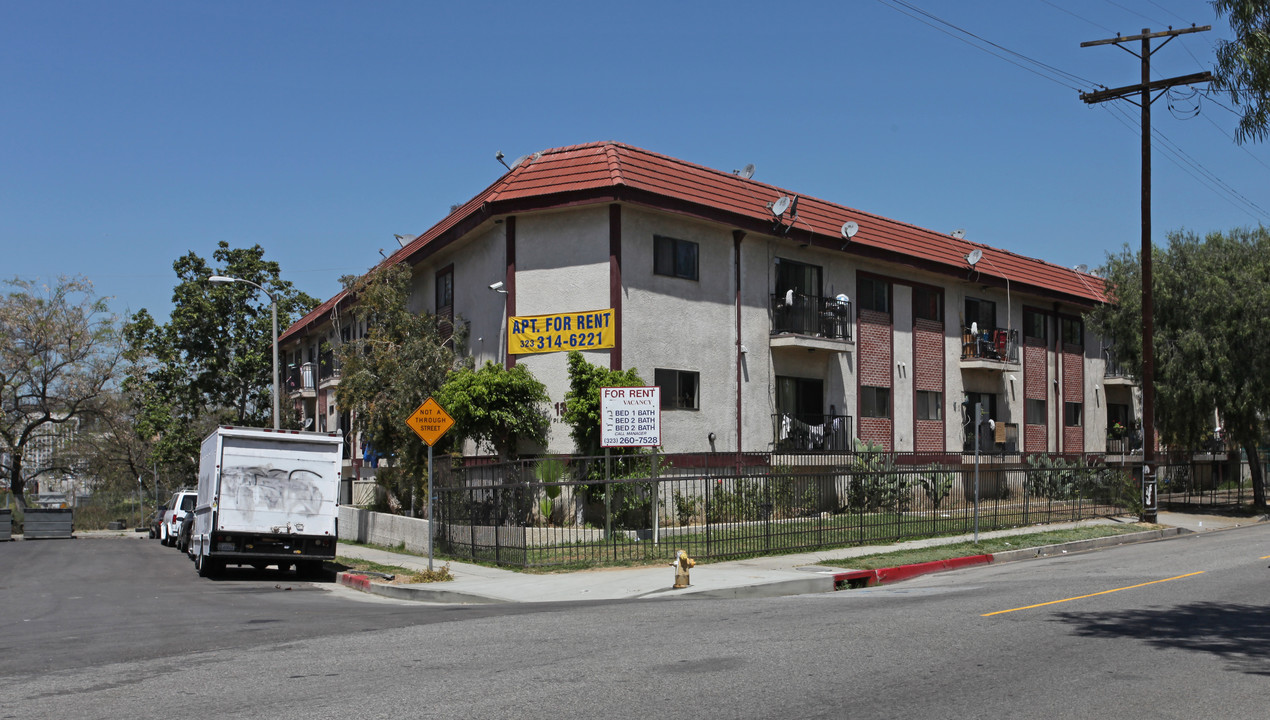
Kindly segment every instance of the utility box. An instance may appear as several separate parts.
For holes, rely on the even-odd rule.
[[[5,508],[0,508],[0,541],[8,541],[12,540],[12,513],[11,509]]]
[[[42,539],[69,539],[73,537],[73,512],[70,508],[60,509],[29,508],[25,511],[23,526],[23,536],[25,540]]]

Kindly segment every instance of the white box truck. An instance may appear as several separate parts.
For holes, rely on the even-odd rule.
[[[198,496],[189,548],[200,576],[214,575],[227,565],[249,565],[260,569],[273,564],[284,572],[294,566],[298,574],[310,576],[320,571],[322,561],[336,558],[338,500],[343,438],[337,433],[300,432],[221,426],[207,436],[202,443],[199,471]]]

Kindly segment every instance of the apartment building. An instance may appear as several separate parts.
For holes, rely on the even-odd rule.
[[[1081,317],[1107,297],[1098,276],[969,241],[960,234],[932,231],[758,181],[747,171],[718,171],[614,141],[550,149],[522,159],[497,181],[383,261],[409,264],[414,270],[413,308],[467,326],[467,350],[478,363],[524,364],[546,385],[558,420],[567,387],[566,351],[580,348],[589,361],[616,369],[636,368],[647,382],[661,387],[662,448],[667,452],[795,451],[816,453],[849,450],[855,437],[894,451],[957,453],[974,449],[968,407],[984,409],[982,449],[1027,452],[1100,453],[1107,451],[1108,420],[1130,423],[1137,412],[1136,388],[1114,365]],[[288,395],[313,430],[348,429],[350,420],[333,402],[339,373],[329,349],[365,330],[331,322],[349,300],[343,294],[332,297],[282,334]],[[572,452],[565,425],[555,424],[547,447],[529,451]]]

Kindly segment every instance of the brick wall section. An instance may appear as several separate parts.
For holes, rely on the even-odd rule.
[[[893,388],[892,376],[893,352],[893,327],[891,314],[861,309],[858,318],[858,376],[860,385]],[[888,449],[892,449],[893,424],[891,419],[862,417],[857,402],[858,435],[861,439]],[[892,403],[901,401],[892,395]]]
[[[1084,403],[1084,361],[1082,349],[1078,346],[1064,345],[1061,360],[1063,389],[1062,393],[1064,402]],[[1068,453],[1084,453],[1084,427],[1063,427],[1063,452]],[[1090,408],[1086,407],[1082,409],[1086,415]]]
[[[858,435],[861,440],[871,443],[876,446],[881,446],[889,451],[892,447],[892,420],[884,418],[869,418],[861,417],[858,422],[859,428]]]
[[[942,452],[946,451],[945,426],[944,421],[922,420],[915,420],[914,445],[916,451],[935,452]],[[946,407],[945,413],[949,412]]]
[[[1026,338],[1024,350],[1024,398],[1046,400],[1048,395],[1048,352],[1043,339]],[[1025,452],[1047,452],[1047,425],[1026,424],[1026,403],[1025,401],[1024,414],[1025,425],[1023,439]],[[1046,420],[1053,408],[1047,408]]]
[[[913,380],[915,390],[930,391],[945,393],[944,378],[945,366],[943,323],[925,319],[915,319],[913,334]],[[914,419],[914,450],[941,452],[946,451],[945,426],[944,421]],[[944,396],[944,407],[945,419],[949,410],[949,399]]]
[[[858,319],[859,343],[859,381],[861,385],[880,387],[892,387],[893,337],[893,327],[890,314],[866,310],[861,310]]]

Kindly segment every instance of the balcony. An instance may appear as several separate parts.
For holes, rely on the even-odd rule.
[[[316,397],[316,389],[314,373],[314,363],[309,362],[298,366],[292,365],[287,368],[285,378],[285,392],[292,397]]]
[[[1115,434],[1109,433],[1106,442],[1106,455],[1130,455],[1136,453],[1141,453],[1142,447],[1141,430],[1136,429],[1128,433],[1122,434]]]
[[[785,453],[839,453],[853,451],[852,416],[836,415],[818,415],[779,413],[772,415],[773,425],[774,451]]]
[[[785,293],[771,295],[771,314],[772,322],[770,346],[774,348],[783,347],[797,347],[811,350],[822,349],[834,352],[842,352],[847,350],[852,341],[851,302],[844,297],[832,298]]]
[[[961,368],[968,369],[1005,370],[1007,365],[1017,365],[1019,360],[1018,331],[1000,328],[984,329],[976,327],[964,329],[961,358]]]
[[[318,370],[318,378],[319,386],[324,388],[337,385],[340,377],[340,367],[338,358],[333,351],[329,350],[319,355]]]
[[[1120,364],[1113,350],[1103,349],[1102,353],[1105,364],[1104,373],[1104,385],[1119,385],[1132,386],[1138,384],[1130,375],[1125,367]]]

